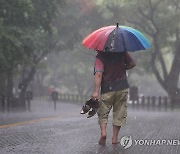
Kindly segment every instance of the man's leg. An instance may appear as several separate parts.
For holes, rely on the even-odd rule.
[[[115,93],[116,92],[110,92],[108,93],[102,94],[101,96],[101,100],[100,100],[101,102],[99,108],[97,112],[98,113],[99,123],[101,131],[101,136],[99,142],[99,144],[105,144],[107,134],[106,129],[108,121],[108,117],[111,109],[112,108],[112,104],[114,100],[114,97],[113,97]]]
[[[106,130],[107,124],[105,123],[101,123],[100,126],[101,132],[101,136],[99,142],[99,144],[102,144],[100,145],[105,144],[106,140],[106,136],[107,134]]]
[[[118,136],[121,126],[125,124],[126,123],[127,111],[127,99],[128,91],[126,88],[125,90],[121,90],[116,92],[116,98],[113,105],[113,129],[112,144],[117,144],[118,142]]]
[[[117,144],[118,142],[118,137],[119,131],[121,127],[122,126],[117,126],[113,125],[113,131],[112,144]]]

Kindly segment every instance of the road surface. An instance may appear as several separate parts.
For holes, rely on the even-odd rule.
[[[111,142],[112,128],[111,123],[112,117],[110,116],[108,127],[108,133],[106,145],[102,146],[98,145],[98,141],[100,136],[100,131],[97,122],[97,115],[87,120],[86,116],[79,114],[81,108],[81,104],[77,104],[58,102],[55,110],[52,102],[42,101],[33,101],[31,104],[31,111],[15,111],[0,113],[0,154],[29,154],[33,153],[52,154],[153,154],[180,154],[180,114],[178,111],[170,112],[157,112],[138,110],[134,110],[128,109],[128,117],[126,126],[122,127],[120,131],[119,138],[120,142],[124,136],[130,136],[132,140],[132,144],[128,149],[127,146],[131,144],[128,142],[123,148],[123,144],[112,145]],[[145,140],[152,140],[153,144],[149,145],[145,144]],[[163,140],[164,144],[157,144]]]

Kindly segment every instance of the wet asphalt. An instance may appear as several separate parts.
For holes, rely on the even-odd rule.
[[[126,125],[121,128],[119,136],[119,141],[121,141],[124,136],[130,136],[132,139],[132,144],[129,148],[125,149],[121,143],[114,145],[111,144],[112,127],[111,120],[112,122],[112,116],[110,116],[107,131],[108,132],[106,145],[98,145],[98,141],[100,136],[100,132],[97,120],[97,116],[87,119],[85,115],[80,115],[81,105],[83,104],[63,102],[57,102],[55,111],[53,102],[49,101],[36,100],[31,102],[31,110],[29,111],[14,110],[10,112],[5,111],[0,113],[0,154],[33,154],[37,153],[48,154],[153,154],[180,154],[180,144],[168,145],[165,144],[161,145],[143,145],[143,140],[180,140],[180,113],[177,111],[172,112],[156,111],[136,110],[128,109],[128,116]],[[139,140],[141,144],[136,145],[134,140]]]

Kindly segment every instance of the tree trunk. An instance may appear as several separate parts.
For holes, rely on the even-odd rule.
[[[155,55],[152,55],[152,62],[151,60],[152,69],[158,81],[162,87],[167,93],[171,100],[171,104],[172,102],[175,106],[176,105],[180,102],[180,88],[178,88],[178,85],[180,73],[179,65],[180,67],[180,44],[178,43],[179,38],[177,41],[177,44],[175,48],[174,57],[171,68],[168,74],[166,71],[168,69],[166,69],[164,64],[164,67],[162,65],[163,72],[163,76],[161,75],[160,74],[155,64],[155,60],[158,53],[162,54],[159,47],[158,42],[158,41],[157,37],[153,37],[154,41]],[[163,62],[164,63],[164,59]]]
[[[7,90],[6,94],[7,100],[7,105],[9,109],[11,102],[12,104],[13,94],[13,64],[9,64],[12,66],[8,68],[6,72],[7,76]]]
[[[170,97],[173,104],[178,105],[180,101],[180,88],[178,86],[179,79],[180,73],[180,68],[179,70],[180,62],[180,45],[178,42],[177,45],[174,58],[172,64],[171,69],[168,76],[167,81],[166,79],[167,85],[167,92]]]
[[[36,65],[34,66],[32,66],[30,71],[28,75],[24,78],[23,78],[21,83],[20,84],[20,88],[19,86],[20,90],[20,95],[19,95],[21,103],[24,104],[25,104],[26,98],[26,94],[27,88],[29,84],[32,80],[36,71]]]
[[[6,93],[7,89],[6,91],[7,87],[6,85],[7,81],[6,74],[4,73],[3,72],[0,76],[1,80],[0,81],[0,94],[2,95],[6,95]]]

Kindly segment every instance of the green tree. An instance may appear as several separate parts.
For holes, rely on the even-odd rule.
[[[178,86],[180,71],[179,67],[180,65],[180,27],[180,12],[179,5],[180,7],[180,2],[176,0],[171,1],[161,0],[157,1],[149,0],[144,1],[136,1],[137,5],[133,5],[129,6],[129,9],[134,10],[129,17],[131,17],[127,21],[135,25],[144,31],[147,35],[151,37],[152,41],[152,53],[150,63],[153,72],[156,76],[157,80],[170,97],[175,98],[180,97],[180,89]],[[167,58],[173,60],[169,66],[167,62]],[[136,18],[133,16],[136,15]]]
[[[14,70],[17,66],[19,62],[19,60],[23,58],[22,44],[21,40],[22,30],[23,27],[27,26],[27,19],[24,13],[29,13],[33,10],[32,9],[31,1],[27,0],[26,1],[18,0],[13,1],[11,0],[4,0],[0,1],[0,37],[1,41],[0,46],[0,52],[2,60],[1,63],[3,64],[0,66],[1,76],[5,80],[2,80],[4,86],[2,87],[7,87],[4,90],[6,89],[6,95],[10,97],[12,97],[13,83]]]
[[[44,57],[44,56],[53,51],[57,38],[55,34],[55,30],[52,25],[52,22],[56,15],[58,11],[58,7],[60,7],[64,4],[63,0],[51,0],[53,1],[45,0],[2,0],[0,3],[0,37],[1,41],[0,48],[0,54],[1,54],[0,58],[3,59],[3,67],[0,67],[0,70],[4,76],[7,76],[6,84],[7,90],[6,95],[12,98],[12,93],[15,71],[16,70],[22,71],[22,76],[19,85],[21,91],[20,95],[23,101],[24,101],[25,92],[37,69],[39,64]]]
[[[52,84],[57,87],[63,92],[73,93],[82,95],[83,94],[90,94],[90,89],[92,89],[93,83],[93,66],[95,58],[95,52],[89,50],[84,47],[82,47],[81,42],[83,38],[89,33],[98,28],[105,23],[104,19],[102,17],[102,13],[98,11],[98,7],[94,1],[74,0],[68,0],[65,7],[60,10],[64,13],[62,15],[57,17],[58,18],[54,20],[53,24],[57,29],[59,36],[63,36],[58,43],[57,50],[64,51],[56,55],[49,55],[47,60],[48,66],[49,76],[45,79],[44,83]]]

